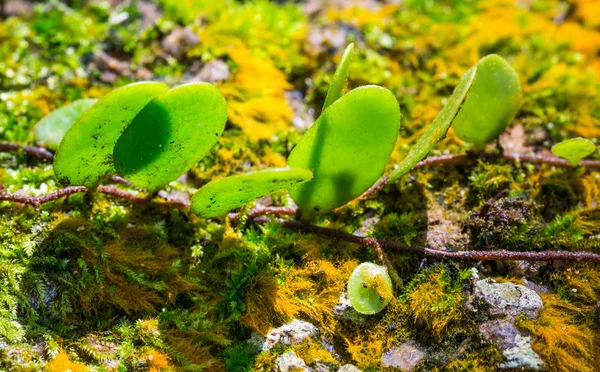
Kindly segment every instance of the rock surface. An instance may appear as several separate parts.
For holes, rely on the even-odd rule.
[[[382,366],[385,368],[395,368],[404,371],[410,371],[414,370],[416,366],[425,356],[425,352],[412,342],[406,342],[398,346],[393,347],[383,353],[382,360]]]
[[[536,318],[543,307],[543,302],[539,295],[534,291],[524,286],[508,282],[502,283],[496,283],[492,278],[476,281],[473,299],[483,301],[488,307],[488,314],[492,317],[498,318],[507,316],[514,319],[518,315],[523,314],[531,319]]]
[[[544,364],[540,358],[533,350],[531,346],[529,337],[524,337],[514,324],[503,320],[493,320],[482,324],[479,329],[484,338],[496,344],[502,352],[505,359],[497,366],[500,368],[523,368],[536,370],[540,370],[544,369]]]
[[[292,371],[296,372],[301,371],[310,371],[306,364],[304,360],[298,357],[293,351],[286,352],[288,353],[283,354],[277,359],[276,364],[278,371],[283,372],[292,372]]]
[[[487,310],[487,314],[491,320],[485,322],[480,325],[479,330],[483,338],[496,345],[503,352],[504,360],[496,366],[501,369],[543,370],[545,366],[542,360],[531,347],[530,338],[523,334],[514,324],[516,317],[522,314],[533,319],[537,318],[541,309],[543,309],[543,302],[540,296],[533,290],[524,286],[508,282],[504,283],[498,283],[491,279],[480,280],[477,271],[473,269],[473,277],[475,281],[473,297],[470,299],[471,305],[482,303]]]
[[[271,330],[264,339],[264,343],[261,335],[254,335],[250,340],[251,343],[255,344],[260,351],[266,351],[272,349],[276,344],[289,345],[293,345],[298,344],[309,338],[315,336],[319,333],[319,329],[314,325],[308,322],[300,320],[295,320],[282,326]]]
[[[361,370],[354,366],[350,364],[346,364],[339,368],[337,372],[362,372]]]

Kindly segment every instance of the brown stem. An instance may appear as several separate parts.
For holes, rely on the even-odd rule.
[[[503,154],[479,154],[482,158],[491,160],[502,159],[516,163],[522,163],[547,164],[553,166],[565,168],[573,167],[569,161],[553,155],[531,154],[525,154],[505,153]],[[417,163],[411,170],[427,167],[433,167],[448,164],[466,164],[477,160],[472,155],[460,154],[450,154],[427,158]],[[389,176],[384,174],[379,181],[361,195],[358,199],[361,200],[369,198],[385,187],[388,181]],[[600,160],[582,160],[579,164],[579,166],[590,168],[600,168]]]
[[[589,252],[553,251],[531,252],[520,252],[503,250],[491,251],[460,251],[456,252],[437,250],[429,248],[417,246],[411,246],[396,242],[384,240],[375,240],[381,248],[439,258],[448,258],[462,260],[493,261],[523,260],[532,261],[556,261],[589,262],[600,264],[600,254]],[[317,235],[367,246],[373,246],[374,238],[366,238],[342,232],[338,230],[316,226],[300,221],[277,219],[268,219],[264,217],[256,217],[253,221],[260,224],[264,224],[270,221],[275,221],[285,228],[293,230]]]
[[[249,218],[253,218],[266,215],[277,216],[294,216],[298,215],[299,211],[297,208],[279,207],[274,207],[259,207],[251,209],[246,215]],[[229,213],[228,218],[232,221],[238,221],[244,215],[240,213]]]
[[[4,185],[1,185],[0,192],[0,200],[4,200],[24,204],[31,205],[37,208],[40,205],[60,198],[66,196],[87,191],[87,188],[84,186],[73,186],[67,187],[58,191],[42,196],[37,196],[39,197],[24,195],[16,194],[12,194],[4,192]]]
[[[24,204],[31,205],[37,208],[42,204],[47,203],[72,194],[87,192],[88,188],[84,186],[70,186],[55,192],[42,196],[32,196],[8,193],[4,191],[4,185],[0,185],[0,200]],[[113,185],[100,185],[97,189],[98,192],[121,199],[127,200],[135,204],[145,205],[149,205],[165,209],[185,209],[190,208],[188,204],[183,202],[167,201],[157,202],[148,200],[143,197],[124,190],[119,189]]]
[[[19,152],[21,151],[26,154],[42,159],[49,160],[53,159],[54,154],[48,150],[44,148],[40,147],[27,146],[21,145],[14,143],[0,143],[0,152]]]

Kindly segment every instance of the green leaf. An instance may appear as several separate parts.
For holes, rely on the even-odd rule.
[[[68,130],[84,111],[90,107],[98,101],[97,99],[80,99],[59,108],[53,111],[40,120],[34,127],[35,140],[39,146],[43,146],[52,150],[56,150],[65,134]]]
[[[557,156],[565,159],[569,161],[573,166],[577,166],[580,162],[583,159],[594,152],[596,148],[593,142],[583,138],[573,138],[561,142],[553,146],[551,150],[553,154]]]
[[[112,157],[116,141],[137,114],[154,96],[167,90],[167,86],[161,83],[149,82],[141,82],[128,85],[115,90],[103,97],[95,104],[82,113],[80,117],[66,133],[57,150],[53,165],[55,174],[60,183],[66,186],[70,184],[92,187],[97,185],[103,177],[114,173]]]
[[[502,58],[497,55],[490,55],[483,58],[476,64],[477,70],[474,82],[467,97],[453,123],[453,128],[457,136],[464,141],[481,147],[498,136],[510,123],[518,111],[521,99],[521,87],[518,75],[510,65]]]
[[[306,169],[288,168],[275,168],[262,170],[228,177],[209,182],[193,195],[191,202],[191,207],[194,213],[206,218],[224,215],[230,211],[246,204],[252,201],[282,190],[286,190],[296,185],[309,180],[312,178],[312,172]]]
[[[350,277],[347,285],[349,300],[354,309],[360,313],[365,314],[376,314],[385,308],[391,300],[393,296],[393,289],[391,279],[386,268],[369,262],[361,264],[355,268]]]
[[[389,90],[376,86],[364,86],[351,91],[333,103],[303,136],[289,156],[288,166],[313,170],[313,179],[291,190],[290,193],[297,204],[303,211],[303,216],[309,217],[316,214],[325,213],[348,202],[366,191],[382,174],[392,152],[397,138],[401,117],[398,104],[394,96]]]
[[[175,180],[194,166],[216,144],[224,129],[227,117],[227,107],[225,99],[213,85],[206,83],[194,83],[177,87],[157,96],[143,108],[119,138],[114,149],[114,164],[118,173],[133,183],[149,190],[157,190]]]
[[[447,132],[469,93],[469,90],[472,86],[477,73],[477,67],[471,67],[462,77],[449,100],[433,121],[427,130],[410,150],[406,157],[402,160],[390,175],[388,182],[393,182],[406,173],[420,161],[428,155],[438,142],[445,138]]]
[[[354,48],[354,44],[350,43],[346,48],[343,54],[339,64],[336,70],[331,84],[327,94],[323,108],[323,112],[334,102],[340,98],[346,85],[348,75],[348,71],[353,55]]]

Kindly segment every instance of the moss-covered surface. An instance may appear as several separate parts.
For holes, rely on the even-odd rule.
[[[481,342],[476,317],[466,305],[471,283],[469,269],[475,265],[484,276],[513,281],[528,280],[548,288],[539,319],[517,318],[517,325],[531,334],[533,347],[550,370],[590,371],[600,369],[600,267],[586,264],[541,264],[528,271],[516,263],[471,263],[440,261],[387,252],[405,284],[385,310],[363,326],[337,319],[332,312],[352,270],[361,262],[378,260],[369,248],[286,231],[276,225],[230,224],[224,219],[201,220],[188,211],[162,211],[96,195],[77,195],[41,206],[39,210],[5,202],[0,203],[0,369],[30,371],[145,370],[271,370],[287,346],[258,354],[248,341],[253,330],[262,334],[294,318],[310,321],[339,346],[343,360],[366,370],[381,370],[382,351],[411,339],[429,352],[417,369],[492,371],[503,356],[495,346]],[[177,84],[199,78],[213,80],[227,99],[229,119],[225,133],[211,153],[180,182],[171,183],[166,192],[192,192],[216,177],[272,166],[282,166],[305,126],[318,115],[337,62],[347,42],[355,42],[358,50],[349,73],[349,85],[380,84],[395,93],[403,114],[402,127],[390,167],[401,159],[441,108],[464,71],[485,55],[497,52],[510,62],[521,78],[524,99],[520,111],[501,141],[505,151],[545,151],[561,140],[581,136],[596,142],[600,139],[600,7],[596,1],[511,0],[405,1],[398,5],[318,1],[283,5],[262,1],[163,0],[155,2],[50,2],[39,4],[5,1],[4,10],[15,14],[0,20],[0,140],[33,144],[33,125],[52,109],[79,98],[94,98],[128,82],[149,79]],[[586,250],[600,252],[600,173],[581,169],[481,161],[474,165],[440,167],[413,171],[367,200],[352,203],[320,218],[317,223],[350,232],[358,230],[377,237],[443,249]],[[39,195],[60,189],[49,164],[17,153],[0,153],[0,181],[8,191]],[[308,363],[342,364],[319,342],[312,340],[291,347]],[[470,149],[451,132],[431,154],[462,153]],[[288,197],[282,193],[271,198],[274,205],[286,205]]]

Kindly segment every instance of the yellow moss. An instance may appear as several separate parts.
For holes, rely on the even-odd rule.
[[[293,347],[293,349],[298,356],[305,361],[308,365],[312,365],[318,362],[327,363],[336,363],[335,358],[327,350],[322,343],[309,339],[308,341],[304,342]]]
[[[357,363],[359,368],[364,369],[373,368],[379,366],[384,348],[384,341],[381,339],[370,339],[367,341],[361,338],[349,339],[351,338],[344,338],[346,349],[352,359]]]
[[[339,300],[339,296],[345,286],[350,274],[357,264],[354,260],[340,262],[337,266],[328,260],[320,259],[309,260],[301,267],[279,267],[278,272],[279,281],[275,276],[267,274],[261,274],[252,279],[248,284],[244,301],[247,308],[239,320],[245,325],[254,329],[260,333],[265,334],[273,327],[301,315],[312,319],[319,323],[325,332],[332,331],[335,323],[331,309]]]
[[[577,317],[582,311],[578,306],[567,303],[559,299],[556,295],[545,293],[542,297],[544,304],[544,309],[538,319],[534,320],[526,318],[520,319],[517,324],[528,331],[533,337],[533,348],[540,356],[550,370],[571,371],[583,372],[596,370],[593,364],[595,356],[600,352],[600,348],[594,342],[595,333],[583,324]]]
[[[142,357],[146,363],[148,367],[148,372],[160,372],[173,371],[174,369],[170,364],[170,360],[169,356],[159,351],[154,349],[150,349],[145,352]]]
[[[598,207],[598,203],[600,200],[600,175],[597,173],[592,173],[581,178],[581,180],[583,187],[583,192],[585,204],[585,207],[589,209]]]
[[[268,371],[270,372],[274,370],[274,366],[276,365],[276,361],[279,355],[271,352],[262,352],[256,356],[253,367],[255,371],[264,371],[264,372]]]
[[[286,158],[281,155],[277,153],[269,153],[262,158],[264,164],[270,167],[285,167],[286,165]]]
[[[217,151],[217,155],[222,161],[226,162],[230,162],[234,159],[235,151],[225,148],[222,148]]]
[[[374,323],[367,328],[359,326],[354,326],[347,323],[338,324],[336,330],[337,334],[343,338],[346,346],[346,350],[350,355],[353,361],[362,369],[370,369],[380,367],[382,353],[386,350],[397,344],[408,337],[409,331],[405,328],[409,314],[406,305],[393,298],[383,312],[383,319]],[[391,332],[388,325],[394,325],[395,329]]]
[[[203,366],[203,371],[221,371],[225,370],[225,367],[220,359],[215,358],[210,352],[209,347],[201,345],[198,341],[199,332],[188,332],[171,330],[166,332],[165,340],[169,347],[171,349],[191,363],[198,365]],[[214,333],[221,331],[218,327],[210,331]],[[218,335],[214,334],[218,337],[223,335]]]
[[[459,292],[451,290],[445,278],[444,277],[445,273],[443,269],[438,269],[430,274],[426,281],[417,286],[416,289],[407,295],[407,305],[410,312],[415,323],[422,324],[431,332],[435,335],[439,336],[447,333],[453,325],[457,324],[463,319],[462,306],[463,298]]]
[[[475,358],[473,359],[468,358],[466,359],[455,359],[445,366],[443,370],[445,371],[456,372],[468,371],[475,372],[485,372],[489,371],[494,368],[490,366],[489,361],[487,361]],[[441,371],[441,369],[436,369],[436,371]]]
[[[85,366],[85,364],[77,362],[72,361],[68,353],[64,349],[60,348],[57,356],[47,363],[45,369],[46,372],[63,372],[67,371],[76,372],[86,372],[91,370]]]
[[[246,295],[244,299],[247,308],[238,321],[264,335],[265,335],[276,325],[291,319],[299,312],[300,308],[285,293],[274,277],[264,274],[260,274],[250,280],[246,288]]]
[[[159,324],[157,319],[153,318],[148,318],[150,319],[142,320],[138,321],[137,326],[139,334],[140,339],[144,342],[154,339],[160,336]]]
[[[578,307],[583,305],[592,307],[596,305],[600,296],[600,271],[592,266],[584,265],[578,265],[578,266],[568,268],[552,276],[552,280],[564,281],[568,290],[570,290],[570,296],[579,302]]]
[[[341,9],[329,9],[327,12],[327,16],[328,20],[333,22],[337,21],[351,24],[356,27],[360,28],[370,24],[380,24],[384,20],[392,18],[394,13],[398,10],[398,5],[386,5],[376,10],[372,10],[365,7],[352,6]]]
[[[287,102],[284,95],[285,91],[292,87],[286,80],[285,74],[277,69],[270,60],[255,57],[248,48],[240,47],[229,50],[229,55],[238,67],[234,77],[218,87],[227,100],[229,121],[242,129],[248,138],[254,141],[262,139],[267,139],[278,133],[289,129],[293,113],[292,109]]]

